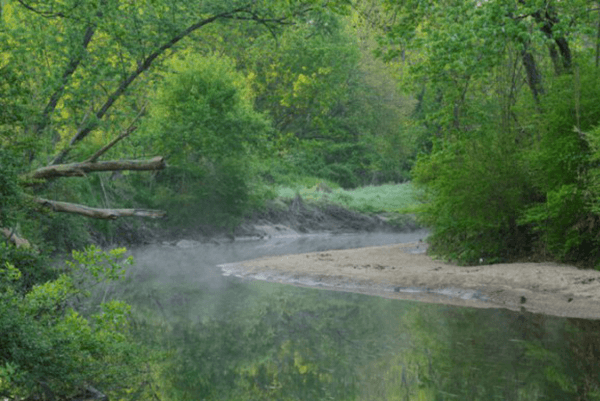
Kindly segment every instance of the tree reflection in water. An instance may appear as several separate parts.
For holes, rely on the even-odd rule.
[[[170,356],[163,363],[161,386],[165,399],[326,400],[493,400],[600,400],[599,376],[600,322],[559,318],[493,309],[472,309],[390,300],[356,294],[325,291],[266,283],[233,281],[220,291],[219,305],[210,305],[212,297],[206,293],[204,313],[200,312],[196,320],[186,315],[174,316],[168,325],[149,319],[143,323],[145,333],[156,333],[151,342],[169,346]]]

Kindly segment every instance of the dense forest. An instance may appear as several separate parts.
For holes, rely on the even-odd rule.
[[[275,196],[276,185],[317,185],[346,188],[412,181],[419,190],[421,205],[411,210],[430,231],[431,253],[463,264],[490,263],[529,259],[563,261],[590,268],[600,267],[600,2],[587,0],[277,0],[0,0],[0,231],[0,333],[12,333],[0,336],[0,399],[75,399],[85,392],[110,394],[112,398],[147,389],[154,364],[129,336],[128,304],[95,296],[95,285],[120,279],[128,262],[121,247],[108,252],[89,245],[95,235],[114,239],[127,230],[204,225],[230,229]],[[73,251],[72,261],[57,269],[51,256]]]

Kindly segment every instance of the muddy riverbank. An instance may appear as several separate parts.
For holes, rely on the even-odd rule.
[[[123,220],[116,223],[111,236],[91,230],[90,234],[92,242],[105,247],[117,245],[131,247],[153,244],[176,244],[180,241],[193,241],[203,243],[225,243],[238,240],[261,239],[291,235],[322,233],[338,234],[343,233],[376,232],[411,232],[420,228],[413,215],[387,214],[366,214],[347,209],[337,204],[325,202],[306,202],[298,195],[295,199],[283,200],[279,199],[268,201],[265,207],[248,214],[236,227],[218,227],[201,224],[183,227],[172,227],[167,220],[163,221],[131,221]]]

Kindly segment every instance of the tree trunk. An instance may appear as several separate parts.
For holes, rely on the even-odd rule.
[[[523,64],[525,68],[527,76],[527,82],[533,95],[535,102],[539,107],[540,101],[540,95],[544,95],[544,89],[542,83],[542,76],[538,69],[537,64],[534,57],[530,51],[526,48],[522,53]]]

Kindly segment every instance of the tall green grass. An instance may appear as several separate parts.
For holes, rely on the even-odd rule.
[[[368,186],[350,190],[346,190],[324,181],[320,181],[309,187],[304,185],[299,185],[294,187],[286,186],[279,186],[276,190],[278,197],[285,199],[289,199],[294,198],[298,193],[305,201],[334,203],[364,213],[407,213],[412,212],[415,206],[419,203],[418,198],[418,191],[411,183],[395,184],[389,184],[378,186]]]

